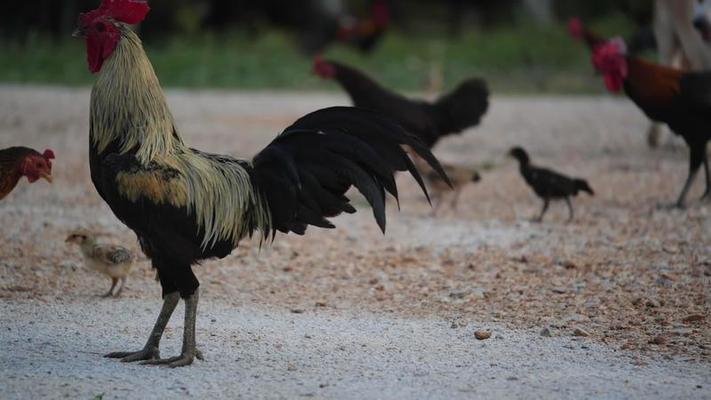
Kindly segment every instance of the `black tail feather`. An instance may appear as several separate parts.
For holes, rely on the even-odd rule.
[[[439,98],[434,105],[437,126],[440,136],[461,132],[465,129],[479,124],[483,115],[487,112],[489,105],[489,91],[486,82],[480,79],[470,79],[463,82],[451,92]]]
[[[574,183],[575,183],[576,190],[581,191],[582,191],[589,193],[592,197],[595,194],[593,190],[590,186],[585,180],[581,179],[575,179]]]
[[[271,214],[272,222],[271,232],[263,232],[267,236],[277,231],[303,234],[309,224],[330,229],[334,225],[326,219],[344,213],[356,212],[344,193],[352,186],[356,187],[371,205],[376,222],[384,233],[386,224],[385,207],[386,191],[398,200],[398,192],[393,173],[400,171],[409,171],[430,200],[419,172],[403,147],[407,146],[423,159],[449,184],[449,180],[440,164],[425,145],[416,137],[404,131],[399,125],[372,111],[349,107],[333,107],[308,114],[297,121],[254,158],[251,175],[258,189],[263,195]]]

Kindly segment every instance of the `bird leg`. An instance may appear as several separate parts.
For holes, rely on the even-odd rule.
[[[113,295],[113,291],[118,281],[118,279],[112,277],[112,284],[108,292],[103,295],[102,296],[102,297],[107,298],[112,296]]]
[[[184,333],[182,350],[179,356],[163,359],[154,359],[145,361],[143,364],[152,365],[164,365],[172,368],[186,366],[192,364],[195,358],[203,360],[202,354],[196,347],[195,330],[197,310],[199,296],[197,288],[194,293],[185,299],[185,310]]]
[[[120,358],[122,362],[130,362],[146,360],[154,360],[160,358],[159,347],[160,341],[166,326],[180,298],[180,294],[176,291],[168,294],[164,296],[164,302],[157,320],[149,337],[143,349],[136,352],[115,352],[104,355],[108,358]]]
[[[442,200],[440,196],[437,196],[432,199],[435,203],[430,214],[431,217],[435,217],[442,203]]]
[[[124,287],[126,279],[126,277],[121,277],[123,278],[120,278],[121,283],[119,287],[119,288],[114,295],[114,297],[119,297]]]
[[[455,192],[450,202],[450,208],[455,211],[456,211],[461,190],[455,190]]]
[[[677,201],[674,205],[675,208],[681,209],[685,208],[685,203],[686,197],[698,172],[699,169],[706,158],[704,153],[706,151],[704,147],[696,151],[693,147],[691,150],[690,157],[689,172],[688,177],[681,192]]]
[[[662,125],[655,122],[651,122],[650,126],[647,133],[647,142],[650,148],[658,148],[662,132]]]
[[[571,222],[574,218],[574,212],[571,201],[569,197],[565,197],[565,200],[569,210],[569,217],[568,222]]]
[[[705,201],[711,201],[711,169],[709,165],[708,155],[706,153],[704,159],[704,163],[706,182],[706,188],[704,193],[701,199]]]
[[[549,206],[549,199],[545,198],[547,199],[544,199],[544,204],[539,216],[533,219],[532,221],[535,222],[541,222],[543,219],[543,217],[547,210]]]

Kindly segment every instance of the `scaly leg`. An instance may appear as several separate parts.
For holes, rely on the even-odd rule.
[[[108,358],[120,358],[122,362],[131,362],[145,360],[152,360],[160,358],[159,346],[162,335],[173,312],[180,298],[180,294],[176,291],[168,294],[164,296],[164,302],[157,320],[149,337],[143,349],[136,352],[113,352],[104,356]]]
[[[647,142],[650,148],[658,148],[659,144],[662,133],[662,125],[651,121],[647,134]]]
[[[124,287],[126,279],[126,277],[121,277],[123,278],[120,278],[121,283],[118,290],[117,291],[114,295],[114,297],[119,297]]]
[[[111,287],[108,292],[103,295],[102,296],[102,297],[107,298],[112,296],[114,288],[115,288],[118,281],[118,279],[112,277],[112,283]]]
[[[164,365],[172,368],[186,366],[192,364],[195,358],[202,360],[203,358],[202,354],[198,351],[196,347],[195,330],[198,300],[199,296],[197,288],[194,293],[185,299],[185,315],[183,343],[181,355],[165,359],[157,359],[145,361],[144,364],[153,365]]]
[[[532,221],[535,222],[542,222],[544,216],[549,206],[549,199],[547,198],[544,199],[544,204],[539,216],[538,217],[533,219]]]
[[[705,146],[696,146],[692,143],[690,146],[690,154],[689,173],[686,181],[677,201],[674,206],[677,208],[681,209],[685,208],[685,203],[686,197],[698,172],[699,169],[706,158],[705,153]]]
[[[704,155],[704,162],[706,182],[706,188],[704,194],[701,199],[704,201],[711,201],[711,170],[709,164],[708,155],[706,152]]]
[[[571,222],[574,218],[574,212],[573,207],[571,201],[569,197],[565,197],[565,200],[569,210],[569,217],[568,222]]]

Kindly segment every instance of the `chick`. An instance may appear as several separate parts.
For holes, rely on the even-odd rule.
[[[533,189],[537,196],[545,202],[539,216],[533,219],[534,222],[541,222],[547,210],[551,200],[565,200],[569,210],[569,217],[568,221],[572,221],[574,217],[573,207],[570,198],[577,196],[579,192],[585,192],[594,197],[594,192],[586,180],[578,178],[569,177],[551,170],[534,166],[531,162],[528,154],[522,147],[514,147],[509,151],[509,155],[518,160],[521,174],[528,185]]]
[[[121,293],[125,284],[126,278],[133,266],[134,262],[134,257],[130,250],[117,245],[107,244],[101,244],[97,242],[96,235],[84,229],[72,232],[66,239],[66,243],[71,243],[79,245],[87,267],[106,275],[112,279],[112,284],[110,290],[102,297],[118,297]],[[120,279],[121,283],[117,291],[113,292]]]
[[[451,209],[456,210],[459,197],[464,187],[470,183],[481,181],[481,177],[478,171],[472,168],[447,164],[441,164],[452,184],[451,188],[445,181],[444,182],[434,170],[428,169],[423,176],[427,182],[433,199],[435,204],[431,215],[435,215],[443,202],[443,198],[451,192],[453,192],[449,203]]]

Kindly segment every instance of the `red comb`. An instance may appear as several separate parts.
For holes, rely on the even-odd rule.
[[[48,160],[55,159],[55,155],[53,151],[49,149],[46,149],[43,153],[43,157]]]
[[[568,27],[569,33],[575,38],[582,38],[584,33],[584,27],[582,22],[580,18],[574,17],[569,20]]]
[[[100,17],[109,17],[115,20],[129,24],[136,24],[142,21],[148,13],[150,9],[146,1],[140,0],[103,0],[100,6],[96,10],[81,14],[81,18],[87,21],[91,21]]]

